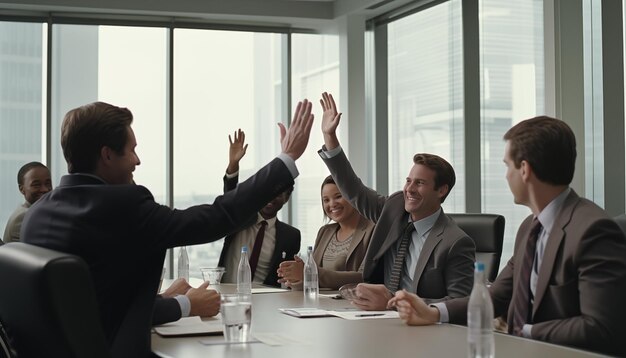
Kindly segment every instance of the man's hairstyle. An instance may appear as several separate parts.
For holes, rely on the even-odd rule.
[[[414,164],[418,164],[423,165],[432,170],[435,171],[435,184],[434,189],[437,190],[443,185],[448,185],[448,192],[440,199],[442,204],[451,191],[455,184],[456,180],[455,172],[451,164],[444,159],[434,154],[422,153],[414,154],[413,160]]]
[[[577,153],[575,135],[569,126],[564,122],[558,119],[545,116],[539,116],[520,122],[507,131],[503,139],[509,141],[509,154],[516,168],[520,167],[523,160],[527,161],[535,174],[540,181],[554,185],[569,185],[573,178]]]
[[[19,186],[24,185],[24,178],[27,172],[34,168],[36,168],[40,167],[48,169],[45,165],[39,162],[35,161],[26,164],[22,166],[19,170],[17,174],[17,182]]]
[[[118,153],[122,153],[128,139],[128,129],[134,119],[129,109],[115,106],[102,102],[95,102],[70,110],[65,116],[61,130],[61,144],[68,167],[68,173],[75,173],[79,172],[90,173],[95,170],[102,147],[106,146]]]

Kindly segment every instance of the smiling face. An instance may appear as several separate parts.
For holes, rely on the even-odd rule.
[[[421,164],[414,164],[410,171],[403,189],[405,204],[405,210],[410,213],[412,221],[417,221],[431,215],[439,209],[441,205],[441,199],[448,193],[448,186],[444,184],[435,190],[435,184],[436,172],[433,170]]]
[[[23,184],[19,186],[19,190],[24,196],[27,202],[31,204],[35,203],[42,196],[52,190],[51,178],[50,171],[45,167],[33,167],[24,174],[23,180]]]
[[[351,206],[349,202],[345,200],[337,187],[334,183],[327,183],[322,188],[321,196],[324,213],[332,220],[340,224],[358,214],[356,210]]]
[[[127,140],[122,152],[123,153],[118,153],[112,150],[110,151],[108,172],[105,180],[110,184],[133,184],[133,173],[136,167],[141,164],[141,163],[135,151],[137,144],[133,130],[129,126],[127,129]]]
[[[275,217],[280,210],[281,210],[284,205],[289,199],[289,195],[286,191],[277,196],[259,211],[259,212],[264,219],[269,219]]]

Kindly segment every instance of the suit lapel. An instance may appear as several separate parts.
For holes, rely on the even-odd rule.
[[[440,215],[425,241],[419,256],[413,278],[412,285],[412,290],[409,292],[417,292],[417,288],[419,283],[419,280],[430,257],[435,248],[443,238],[443,234],[448,221],[447,217],[441,209]]]
[[[399,239],[403,229],[408,223],[408,215],[405,211],[403,215],[399,215],[394,219],[392,224],[389,229],[390,231],[386,239],[383,243],[374,257],[374,260],[377,260],[381,258],[391,246],[393,244]]]
[[[348,249],[346,261],[350,258],[356,248],[363,240],[365,236],[367,224],[367,220],[362,216],[358,224],[356,229],[355,229],[351,243]]]
[[[575,207],[579,199],[576,193],[572,190],[566,199],[561,210],[556,219],[551,232],[547,240],[542,261],[539,270],[537,283],[532,311],[532,315],[534,316],[544,296],[551,277],[557,255],[562,241],[565,236],[565,227],[569,224]]]

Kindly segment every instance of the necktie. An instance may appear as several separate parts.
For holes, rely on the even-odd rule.
[[[398,291],[401,276],[403,269],[407,252],[411,241],[412,233],[415,229],[413,222],[410,222],[404,230],[393,265],[387,289],[392,292]]]
[[[258,262],[266,228],[267,224],[267,221],[260,221],[260,227],[255,239],[253,249],[251,253],[250,259],[251,277],[254,278],[255,272]]]
[[[535,218],[533,222],[527,242],[523,260],[520,269],[520,280],[515,284],[517,285],[516,296],[512,298],[513,310],[513,317],[509,319],[508,328],[510,334],[521,335],[523,325],[529,322],[530,304],[530,278],[536,250],[536,245],[539,234],[542,227],[541,223]]]

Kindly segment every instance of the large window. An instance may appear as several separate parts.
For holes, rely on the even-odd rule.
[[[292,102],[294,106],[305,97],[312,102],[315,119],[308,147],[302,158],[297,161],[300,175],[296,180],[295,189],[291,199],[293,211],[293,225],[300,230],[302,235],[301,248],[302,253],[306,252],[306,247],[314,244],[317,233],[320,227],[325,224],[321,202],[321,182],[330,173],[317,153],[323,143],[323,139],[320,128],[322,113],[319,101],[322,92],[332,92],[341,112],[343,108],[339,91],[339,36],[325,35],[311,35],[293,34],[292,39]],[[345,117],[338,134],[341,142],[346,142],[342,134],[347,133]]]
[[[449,161],[455,169],[457,180],[456,184],[443,206],[446,212],[465,212],[464,128],[463,113],[462,68],[461,1],[452,0],[393,22],[388,25],[388,105],[389,131],[388,135],[389,147],[389,193],[402,189],[407,175],[413,164],[412,159],[415,153],[425,152],[439,155]]]
[[[130,109],[134,115],[133,127],[138,143],[136,150],[141,161],[134,174],[134,180],[139,184],[146,186],[153,193],[156,201],[165,204],[166,180],[166,118],[167,108],[166,83],[167,73],[166,58],[167,50],[166,29],[155,28],[64,25],[53,25],[52,115],[52,165],[53,181],[57,183],[60,176],[68,172],[60,145],[60,127],[65,113],[72,108],[95,101],[102,101]]]
[[[504,2],[496,0],[481,0],[480,5],[481,102],[481,156],[482,200],[483,212],[504,215],[506,219],[504,247],[500,269],[512,255],[515,235],[522,220],[531,213],[526,206],[515,205],[505,177],[505,167],[503,163],[505,143],[502,136],[508,129],[520,121],[544,113],[543,18],[543,2],[532,0],[524,0],[512,2]]]
[[[223,178],[228,161],[229,135],[240,128],[246,132],[246,141],[249,145],[246,155],[240,163],[240,181],[245,180],[273,158],[280,152],[279,134],[276,122],[288,120],[282,114],[281,90],[282,86],[282,35],[262,33],[177,29],[174,34],[174,175],[174,206],[181,209],[197,204],[212,203],[215,198],[223,193]],[[190,276],[201,277],[199,267],[217,266],[223,242],[219,241],[187,248],[190,261]],[[279,218],[285,217],[285,207],[279,214]]]
[[[0,204],[0,236],[4,231],[6,222],[15,208],[24,202],[24,197],[18,192],[17,173],[22,164],[32,161],[40,161],[46,164],[43,149],[44,126],[42,125],[45,111],[43,105],[45,76],[45,63],[44,56],[46,43],[43,36],[48,26],[38,23],[0,22]]]

